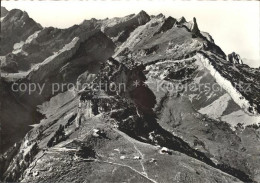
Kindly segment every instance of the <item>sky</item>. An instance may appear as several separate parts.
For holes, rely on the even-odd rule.
[[[228,54],[234,51],[238,53],[243,58],[251,59],[246,63],[252,67],[260,67],[260,1],[184,1],[162,0],[114,0],[78,1],[74,0],[72,1],[2,1],[2,6],[6,7],[9,10],[16,8],[28,12],[29,16],[44,27],[51,26],[61,28],[66,28],[80,23],[85,19],[89,19],[93,18],[100,19],[125,16],[134,13],[136,14],[142,10],[146,11],[150,15],[156,15],[160,13],[164,14],[166,16],[171,16],[175,18],[185,17],[187,21],[191,20],[195,16],[200,30],[210,33],[215,41],[216,44],[220,46],[225,53]]]

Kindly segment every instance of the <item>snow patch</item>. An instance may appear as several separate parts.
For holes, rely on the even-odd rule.
[[[25,44],[30,44],[33,40],[37,38],[40,31],[36,31],[35,33],[28,37],[26,41],[25,40]]]
[[[28,56],[28,53],[23,50],[22,48],[25,44],[29,44],[32,43],[33,40],[37,38],[40,31],[36,31],[36,32],[32,34],[32,35],[27,38],[25,42],[24,41],[18,42],[20,43],[15,43],[13,47],[14,50],[12,52],[13,54],[17,54],[20,53],[26,56]]]
[[[239,123],[243,124],[247,126],[247,125],[258,124],[260,123],[260,115],[256,116],[251,116],[244,112],[245,111],[239,110],[237,111],[236,111],[230,114],[226,115],[221,118],[221,120],[226,122],[230,124],[233,130],[234,130],[234,127]]]
[[[200,112],[202,114],[206,114],[211,118],[216,119],[220,118],[223,113],[226,109],[228,105],[229,100],[231,100],[231,97],[227,93],[223,95],[209,105],[205,107],[200,109],[198,112]]]
[[[6,16],[0,18],[0,22],[2,22]]]
[[[26,56],[28,56],[28,53],[22,50],[22,46],[23,47],[25,43],[26,42],[22,41],[18,43],[16,43],[14,44],[13,49],[15,49],[11,52],[14,54],[16,54],[20,53]]]
[[[24,51],[21,49],[16,49],[18,50],[13,50],[12,53],[15,54],[21,53],[23,55],[28,56],[28,53]]]
[[[22,42],[16,43],[14,44],[13,49],[16,50],[14,49],[19,49],[24,45],[24,41],[20,41]]]

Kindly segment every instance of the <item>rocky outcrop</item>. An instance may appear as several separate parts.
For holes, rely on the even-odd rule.
[[[233,52],[229,54],[228,53],[227,59],[230,63],[235,64],[243,64],[243,62],[241,58],[240,59],[240,55],[234,52]]]
[[[179,20],[178,18],[178,23],[181,24],[186,23],[187,22],[185,18],[185,17],[182,16]]]
[[[194,38],[195,37],[201,36],[200,31],[197,24],[196,18],[194,17],[192,21],[188,22],[187,22],[183,20],[181,21],[184,23],[180,23],[180,24],[188,29],[188,32],[189,30],[192,34]]]
[[[1,30],[0,55],[5,55],[11,52],[12,52],[14,44],[19,42],[24,41],[31,35],[35,32],[42,29],[41,25],[37,23],[32,19],[29,17],[27,13],[17,9],[13,9],[7,13],[5,17],[1,22]]]
[[[193,21],[191,29],[191,32],[195,35],[199,35],[200,33],[200,31],[197,24],[196,18],[194,16]]]
[[[210,34],[206,32],[201,32],[203,31],[200,32],[202,35],[203,36],[210,42],[214,44],[214,40]]]

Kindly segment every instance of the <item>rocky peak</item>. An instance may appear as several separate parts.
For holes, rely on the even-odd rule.
[[[142,11],[137,14],[138,15],[133,16],[133,14],[127,16],[122,18],[114,17],[116,18],[109,19],[105,21],[101,21],[101,27],[103,32],[117,44],[115,45],[119,45],[125,41],[129,36],[131,32],[135,30],[138,26],[146,24],[149,20],[150,22],[150,17],[146,12]]]
[[[1,36],[2,38],[0,44],[1,49],[0,51],[0,55],[5,55],[13,51],[14,47],[14,44],[19,43],[26,40],[28,37],[37,31],[42,29],[42,26],[36,22],[31,18],[29,16],[27,13],[18,9],[12,9],[7,13],[5,17],[1,23]]]
[[[227,59],[230,63],[239,64],[243,64],[243,62],[239,54],[238,54],[234,52],[233,52],[229,54],[228,53]]]
[[[155,35],[159,33],[165,32],[173,27],[176,22],[176,19],[170,16],[167,18],[166,18],[160,29],[153,35]]]
[[[23,17],[21,16],[25,16],[27,19],[28,15],[27,13],[22,11],[18,9],[12,9],[12,11],[11,9],[7,15],[7,18],[13,18],[13,20],[15,20],[21,18]]]
[[[187,22],[185,18],[182,16],[178,21],[178,23],[182,24]]]
[[[150,16],[143,10],[141,10],[137,15]]]
[[[194,16],[193,21],[193,23],[191,28],[191,32],[196,35],[200,34],[200,31],[197,24],[196,18]]]
[[[139,24],[144,24],[150,20],[150,16],[144,11],[143,10],[139,12],[136,16],[138,19]]]
[[[176,19],[170,16],[164,21],[167,22],[171,22],[171,24],[174,24],[176,21]]]
[[[8,10],[4,7],[1,6],[1,14],[0,12],[1,16],[2,17],[6,16],[6,15],[8,12]]]

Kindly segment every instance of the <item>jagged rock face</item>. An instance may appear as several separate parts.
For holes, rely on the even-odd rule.
[[[81,26],[76,25],[66,29],[59,29],[51,27],[45,28],[42,30],[36,32],[28,37],[25,41],[20,43],[21,44],[16,46],[12,53],[20,57],[18,62],[19,70],[26,71],[32,68],[33,65],[43,62],[46,59],[51,56],[55,53],[57,53],[62,49],[64,45],[69,44],[73,38],[78,37],[83,40],[95,33],[94,27],[85,28],[83,32]]]
[[[157,35],[156,34],[164,32],[170,29],[175,25],[176,21],[176,19],[172,17],[168,17],[167,20],[166,18],[163,24],[159,30],[153,35]],[[157,17],[158,19],[158,16]],[[160,19],[160,16],[159,17]]]
[[[29,125],[38,121],[41,116],[38,118],[32,116],[37,115],[36,106],[48,99],[56,93],[52,92],[53,83],[72,83],[76,84],[77,77],[84,72],[87,71],[93,74],[97,73],[101,63],[111,56],[114,52],[115,45],[108,37],[98,30],[95,31],[79,32],[78,26],[67,30],[62,30],[51,28],[47,28],[32,35],[21,48],[23,51],[28,53],[28,55],[23,55],[10,53],[3,58],[1,63],[2,69],[7,72],[17,72],[19,69],[19,64],[24,65],[21,61],[22,57],[25,64],[38,57],[38,63],[41,59],[45,59],[32,67],[26,75],[19,79],[17,83],[25,83],[28,87],[31,82],[44,87],[40,94],[38,90],[29,94],[27,90],[24,94],[22,91],[14,92],[11,89],[11,84],[4,85],[9,92],[9,96],[4,96],[2,102],[3,104],[8,103],[8,107],[1,110],[4,114],[1,121],[3,125],[4,134],[10,134],[11,130],[13,135],[16,131],[20,131],[15,138],[10,138],[10,135],[4,135],[2,145],[4,150],[9,147],[26,133],[30,129]],[[11,115],[12,111],[8,109],[13,105],[15,110],[18,110],[17,115]],[[43,51],[38,51],[43,49],[46,45],[50,45]],[[60,87],[60,90],[66,91],[67,88]],[[51,41],[54,34],[55,36],[52,44]],[[74,39],[73,36],[80,36]],[[20,130],[22,126],[23,130]]]
[[[142,11],[140,13],[130,18],[115,25],[110,27],[111,26],[104,27],[104,33],[113,39],[116,44],[122,44],[129,36],[131,32],[139,26],[142,25],[146,24],[150,19],[149,15],[146,12]]]
[[[141,26],[136,29],[131,33],[131,37],[126,40],[122,45],[118,47],[114,56],[119,57],[131,53],[132,57],[137,58],[136,61],[142,60],[142,62],[146,64],[155,62],[160,60],[179,59],[189,57],[193,55],[198,51],[204,49],[209,49],[213,52],[216,53],[222,57],[226,57],[224,53],[218,46],[213,43],[209,42],[206,38],[200,35],[196,36],[196,38],[193,38],[193,33],[191,32],[191,28],[189,29],[185,26],[178,27],[174,26],[165,32],[160,30],[164,29],[166,21],[171,19],[165,19],[165,17],[155,17],[145,24]]]
[[[116,18],[100,20],[93,19],[89,20],[85,20],[81,25],[83,27],[87,27],[91,26],[92,27],[99,28],[109,37],[113,40],[116,45],[119,45],[123,43],[129,36],[132,31],[138,27],[138,26],[143,25],[149,21],[150,19],[149,15],[146,12],[142,11],[136,15],[132,14],[122,18]]]
[[[107,36],[113,39],[116,44],[119,44],[127,39],[131,31],[132,31],[137,27],[149,21],[149,17],[145,12],[141,12],[133,17],[133,15],[126,17],[121,20],[113,20],[119,22],[114,25],[113,21],[107,20],[97,20],[93,19],[88,21],[84,21],[81,25],[77,25],[73,26],[68,29],[59,29],[51,27],[45,28],[42,30],[33,34],[32,35],[32,31],[26,40],[20,40],[15,43],[12,52],[19,56],[18,66],[19,70],[28,71],[32,65],[43,62],[47,58],[53,54],[53,52],[57,52],[62,49],[63,45],[68,44],[73,38],[77,36],[79,37],[84,36],[84,32],[90,32],[99,29],[103,30]],[[6,24],[7,25],[11,24],[8,21]]]
[[[188,22],[186,22],[186,20],[184,18],[179,21],[179,23],[180,25],[185,27],[187,30],[191,32],[194,37],[197,36],[195,37],[199,37],[201,36],[200,31],[197,24],[196,18],[194,17],[192,21]]]
[[[241,58],[240,59],[240,55],[236,54],[238,53],[233,52],[230,54],[228,54],[227,59],[230,63],[239,64],[243,64],[243,62]]]
[[[75,38],[68,44],[63,47],[63,48],[53,55],[44,60],[44,62],[34,66],[29,74],[22,80],[20,82],[45,84],[45,88],[40,95],[35,92],[36,98],[41,99],[37,103],[40,101],[44,101],[55,94],[51,92],[51,88],[53,83],[76,83],[78,76],[84,72],[88,71],[93,74],[98,73],[99,69],[101,63],[107,60],[114,52],[114,43],[108,38],[100,30],[95,32],[87,33],[84,38]],[[57,93],[62,91],[60,89]]]
[[[1,38],[0,47],[1,47],[0,51],[0,55],[4,55],[8,53],[12,52],[14,44],[16,43],[20,43],[21,41],[25,41],[28,37],[38,30],[42,29],[41,25],[37,23],[32,19],[29,17],[27,13],[17,9],[12,9],[14,10],[9,11],[6,15],[1,21]]]
[[[18,148],[9,149],[11,153],[0,158],[2,180],[9,181],[38,182],[60,181],[76,182],[80,181],[99,182],[122,182],[126,180],[141,182],[251,182],[260,180],[259,157],[259,118],[260,106],[259,94],[260,78],[259,69],[253,69],[243,64],[232,64],[226,60],[226,56],[207,33],[200,32],[195,18],[189,23],[183,17],[177,21],[171,17],[166,18],[162,14],[151,17],[142,11],[138,14],[119,18],[100,20],[92,19],[67,29],[46,28],[30,36],[23,44],[17,45],[10,55],[25,59],[23,65],[29,62],[26,76],[16,82],[27,82],[46,83],[47,88],[40,97],[36,92],[30,96],[32,102],[27,95],[12,99],[12,93],[1,93],[6,108],[2,113],[6,115],[5,124],[10,118],[14,122],[21,116],[29,121],[21,121],[21,126],[32,122],[26,117],[37,110],[45,117],[28,132]],[[85,83],[90,83],[89,87],[79,91],[76,89],[63,92],[58,91],[54,96],[50,93],[50,85],[54,82],[71,82],[81,86]],[[10,117],[11,107],[22,104],[29,104],[33,111],[20,111],[22,115]],[[125,90],[110,90],[105,87],[125,83]],[[2,87],[8,88],[7,76]],[[36,62],[31,62],[35,56],[41,58]],[[38,51],[49,45],[42,54]],[[100,82],[106,83],[100,86],[94,84]],[[251,90],[246,90],[249,83]],[[171,85],[180,87],[174,89]],[[194,88],[184,88],[190,85]],[[31,63],[37,64],[31,67]]]

